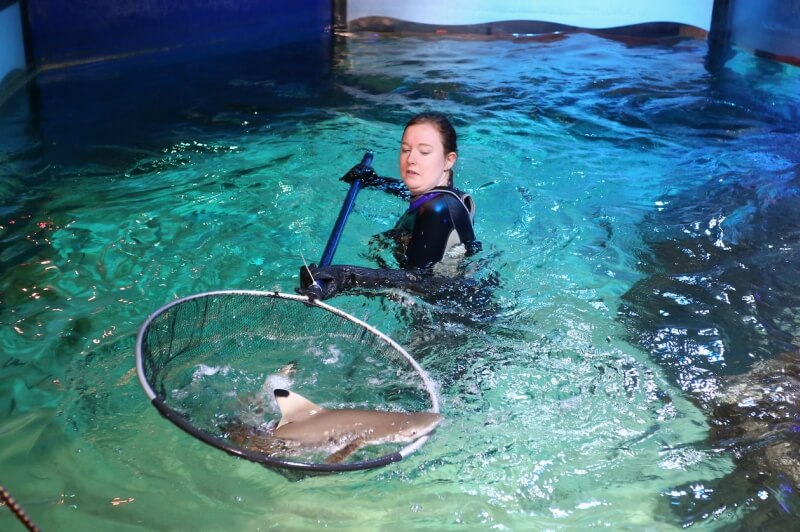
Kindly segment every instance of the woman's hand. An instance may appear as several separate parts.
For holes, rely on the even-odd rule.
[[[335,296],[344,286],[344,270],[340,267],[335,266],[319,267],[313,264],[309,267],[304,265],[300,269],[300,287],[295,291],[299,294],[304,295],[313,300],[318,299],[324,300]]]

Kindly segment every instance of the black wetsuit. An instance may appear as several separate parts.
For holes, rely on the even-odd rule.
[[[462,243],[469,254],[481,246],[476,240],[472,224],[475,207],[471,197],[452,187],[437,187],[420,196],[411,198],[410,206],[392,230],[386,234],[398,243],[395,254],[401,270],[385,268],[368,268],[346,265],[337,265],[307,269],[301,268],[301,294],[313,282],[312,277],[323,284],[322,299],[334,296],[339,291],[355,287],[373,288],[377,287],[384,288],[397,287],[425,289],[436,283],[431,268],[443,258],[448,249]],[[402,194],[391,182],[383,189],[389,192]]]
[[[429,267],[442,260],[446,251],[458,243],[470,247],[475,241],[472,219],[474,214],[474,204],[471,197],[451,187],[436,187],[429,192],[413,198],[407,211],[389,234],[401,242],[396,258],[403,269],[420,269]]]

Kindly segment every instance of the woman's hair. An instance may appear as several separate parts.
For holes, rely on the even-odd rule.
[[[436,112],[424,112],[416,115],[411,118],[406,125],[405,129],[413,125],[426,124],[430,124],[439,132],[443,146],[445,155],[453,152],[457,153],[457,135],[455,130],[448,118],[444,114]],[[450,171],[449,185],[452,186],[453,177],[454,173],[451,167]]]

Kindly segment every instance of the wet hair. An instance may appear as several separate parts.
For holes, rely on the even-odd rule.
[[[413,125],[428,124],[432,126],[438,131],[443,145],[445,155],[453,152],[457,153],[457,135],[455,130],[448,118],[444,114],[436,112],[424,112],[416,115],[411,118],[406,125],[404,130]],[[453,168],[450,169],[449,185],[453,186]]]

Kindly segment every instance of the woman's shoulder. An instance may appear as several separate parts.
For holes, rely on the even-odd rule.
[[[432,190],[438,191],[443,193],[438,197],[443,201],[449,203],[456,201],[466,209],[471,219],[474,217],[475,209],[475,202],[471,195],[453,187],[449,186],[436,187]]]

